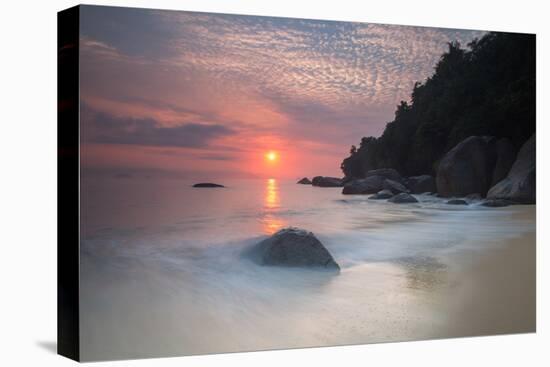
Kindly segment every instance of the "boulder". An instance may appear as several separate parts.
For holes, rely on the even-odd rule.
[[[481,203],[482,206],[491,207],[503,207],[515,204],[514,202],[509,200],[503,199],[487,199]]]
[[[370,176],[370,177],[362,179],[353,180],[344,185],[343,189],[342,194],[372,194],[377,192],[383,189],[385,179],[381,176]]]
[[[310,185],[313,183],[306,177],[303,178],[296,183],[298,184]]]
[[[342,187],[343,185],[342,179],[333,177],[317,176],[312,179],[312,184],[313,186],[324,187]]]
[[[491,186],[493,186],[505,178],[508,174],[510,170],[516,159],[516,150],[511,141],[507,138],[503,138],[498,140],[495,144],[496,158],[495,166],[493,172]]]
[[[394,194],[389,190],[382,190],[376,193],[376,194],[369,197],[368,198],[368,199],[377,200],[388,199],[394,196]]]
[[[341,269],[332,256],[322,243],[317,239],[313,233],[299,228],[289,227],[280,230],[268,238],[255,245],[248,254],[257,262],[262,265],[294,267],[307,267],[338,271]]]
[[[385,179],[382,185],[383,189],[391,191],[394,194],[398,194],[404,192],[408,193],[410,192],[405,186],[398,182],[390,179]]]
[[[419,194],[429,192],[437,192],[436,183],[434,177],[430,175],[421,175],[419,176],[412,176],[407,179],[407,185],[411,193],[415,194]]]
[[[342,184],[344,185],[352,181],[361,178],[359,177],[346,176],[342,178]]]
[[[496,160],[495,141],[495,137],[481,136],[471,136],[458,144],[452,149],[444,155],[439,164],[437,171],[436,183],[438,194],[444,197],[463,196],[473,193],[479,193],[484,196],[490,187]]]
[[[388,179],[402,183],[403,182],[403,178],[395,169],[389,168],[381,168],[379,169],[371,170],[366,172],[365,178],[371,177],[374,176],[380,176],[386,178],[384,179]]]
[[[536,204],[536,142],[535,133],[524,144],[520,150],[514,163],[507,176],[490,189],[487,195],[487,199],[503,199],[525,204]]]
[[[388,201],[394,203],[417,203],[418,201],[415,197],[407,193],[401,193],[399,194],[398,194],[389,199]]]
[[[226,187],[220,184],[212,183],[196,183],[198,184],[194,184],[193,187],[198,188],[221,188]]]
[[[454,205],[468,205],[468,204],[465,200],[459,199],[452,199],[448,201],[447,200],[447,204]]]

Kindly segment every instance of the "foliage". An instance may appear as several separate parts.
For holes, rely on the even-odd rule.
[[[448,43],[448,50],[442,55],[435,68],[434,74],[422,83],[415,83],[410,102],[402,101],[397,107],[394,120],[388,123],[381,137],[362,137],[359,148],[352,147],[350,156],[343,161],[341,167],[346,177],[363,177],[367,170],[388,167],[394,168],[405,175],[434,174],[438,162],[444,154],[462,140],[473,135],[489,135],[509,138],[518,149],[535,131],[535,35],[492,32],[468,44],[468,49],[463,49],[458,42]]]

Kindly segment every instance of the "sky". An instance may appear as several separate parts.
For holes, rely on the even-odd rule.
[[[83,6],[81,10],[80,46],[81,120],[81,158],[85,172],[112,175],[155,175],[213,180],[227,178],[295,178],[320,175],[341,176],[340,163],[348,154],[351,144],[358,144],[362,136],[379,136],[401,100],[409,100],[414,82],[427,79],[449,41],[459,41],[463,46],[484,32],[449,29],[311,20],[107,7]],[[266,159],[267,152],[275,152],[276,159]]]

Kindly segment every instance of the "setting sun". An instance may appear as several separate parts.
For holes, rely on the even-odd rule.
[[[266,159],[271,162],[275,162],[276,161],[278,157],[277,153],[273,151],[269,151],[265,156]]]

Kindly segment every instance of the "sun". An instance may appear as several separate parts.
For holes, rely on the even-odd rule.
[[[266,161],[273,162],[277,161],[278,157],[278,154],[274,151],[270,151],[265,154]]]

